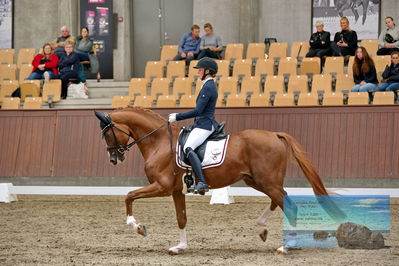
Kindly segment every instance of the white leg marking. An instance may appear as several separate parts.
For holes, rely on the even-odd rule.
[[[264,211],[264,213],[256,220],[257,224],[261,226],[265,226],[266,224],[267,218],[271,215],[272,211],[271,212],[270,207],[267,207]]]
[[[287,255],[288,253],[288,249],[287,249],[283,246],[281,246],[281,247],[277,249],[276,253],[282,255]]]
[[[183,251],[187,248],[187,238],[186,229],[180,229],[180,243],[176,246],[169,248],[169,253],[172,254],[177,254]]]
[[[127,225],[131,225],[133,228],[134,232],[138,232],[138,224],[136,222],[135,218],[132,216],[127,216],[127,222],[126,220]]]

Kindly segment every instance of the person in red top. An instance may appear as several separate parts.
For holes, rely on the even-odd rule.
[[[59,59],[58,56],[53,53],[53,51],[52,46],[48,43],[47,43],[43,45],[42,52],[36,55],[33,60],[32,62],[33,68],[32,73],[28,76],[27,80],[42,79],[44,78],[44,73],[48,71],[49,77],[50,79],[54,79],[57,78],[58,72],[57,67],[58,69],[58,63]]]

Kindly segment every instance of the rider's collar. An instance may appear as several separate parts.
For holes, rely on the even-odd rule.
[[[214,78],[212,77],[210,77],[204,80],[202,80],[203,85],[204,84],[209,80]]]

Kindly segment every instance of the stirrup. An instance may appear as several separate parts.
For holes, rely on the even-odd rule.
[[[202,182],[200,182],[195,186],[194,191],[196,193],[200,193],[198,194],[204,195],[206,191],[207,193],[209,190],[209,188],[207,184]]]

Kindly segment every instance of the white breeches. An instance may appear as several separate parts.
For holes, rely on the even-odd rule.
[[[194,150],[204,142],[214,131],[214,127],[212,125],[212,130],[207,130],[199,128],[195,128],[193,129],[188,137],[183,150],[186,151],[186,148],[190,147],[193,151]]]

